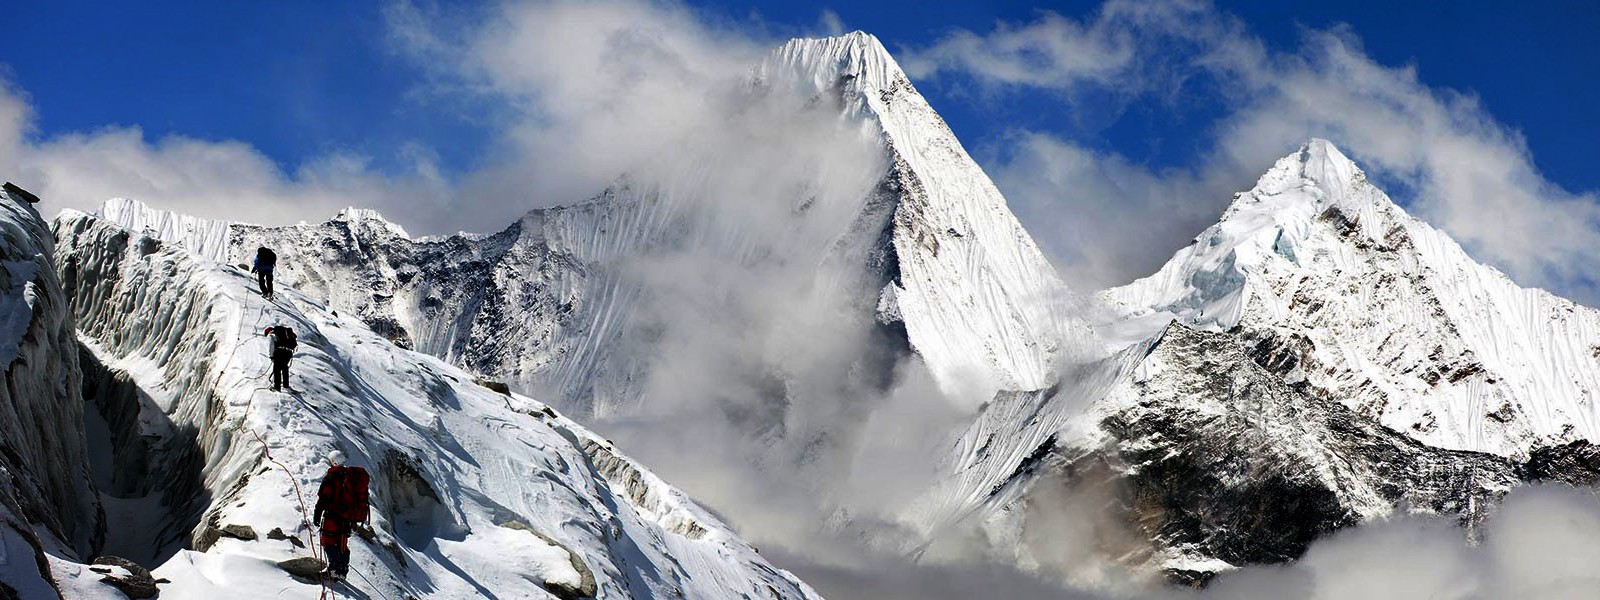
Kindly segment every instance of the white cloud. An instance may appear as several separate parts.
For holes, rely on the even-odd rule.
[[[1295,597],[1316,600],[1433,598],[1443,600],[1475,600],[1496,598],[1573,599],[1592,597],[1600,581],[1592,566],[1600,557],[1600,502],[1592,491],[1556,486],[1516,489],[1479,530],[1483,543],[1472,545],[1462,528],[1445,519],[1406,518],[1374,523],[1343,531],[1317,542],[1299,561],[1288,567],[1255,567],[1222,577],[1207,590],[1207,597],[1247,600]]]
[[[209,141],[174,135],[150,141],[139,127],[109,127],[94,131],[39,138],[32,127],[32,109],[23,93],[8,82],[0,81],[0,173],[45,198],[46,207],[94,210],[107,198],[122,196],[154,201],[163,207],[210,217],[277,224],[304,218],[328,217],[343,206],[368,206],[389,214],[424,219],[447,215],[449,192],[426,150],[408,149],[413,168],[403,175],[386,175],[370,170],[364,157],[346,154],[325,155],[288,173],[247,143],[236,141]]]
[[[1600,306],[1600,284],[1589,270],[1600,261],[1600,200],[1594,192],[1570,192],[1542,177],[1521,134],[1497,121],[1472,95],[1427,86],[1414,68],[1382,65],[1365,54],[1354,34],[1346,29],[1306,32],[1297,52],[1272,51],[1236,19],[1202,3],[1131,3],[1113,0],[1082,22],[1047,13],[1028,25],[1002,24],[985,34],[959,30],[906,61],[928,74],[958,74],[989,86],[1048,91],[1064,98],[1064,110],[1105,110],[1073,101],[1093,90],[1092,102],[1140,97],[1168,102],[1182,83],[1196,77],[1209,77],[1227,110],[1211,128],[1211,151],[1190,169],[1152,172],[1116,154],[1071,152],[1072,141],[1039,142],[1044,134],[1023,134],[1024,143],[994,168],[1011,200],[1039,219],[1064,220],[1085,211],[1084,188],[1095,189],[1113,172],[1122,181],[1139,181],[1119,202],[1158,210],[1110,211],[1072,227],[1058,240],[1047,226],[1029,228],[1059,257],[1067,273],[1082,275],[1086,286],[1117,284],[1148,273],[1157,266],[1146,259],[1150,243],[1175,251],[1195,233],[1195,210],[1218,213],[1229,197],[1218,185],[1246,186],[1275,160],[1313,136],[1329,138],[1381,178],[1400,182],[1415,193],[1410,209],[1458,239],[1478,257],[1505,270],[1523,284],[1546,288]],[[1129,218],[1140,218],[1156,231],[1154,236],[1100,236],[1105,246],[1075,253],[1071,248],[1088,231],[1130,229]],[[1179,197],[1160,202],[1148,201],[1152,189],[1174,190]],[[1047,217],[1050,205],[1058,206],[1063,216]]]
[[[1202,198],[1225,198],[1245,180],[1225,178],[1220,171],[1197,173],[1179,170],[1154,172],[1119,155],[1091,150],[1049,134],[1031,132],[1018,134],[1006,142],[1014,156],[993,166],[993,178],[1006,193],[1011,207],[1046,252],[1053,257],[1067,279],[1088,290],[1126,281],[1132,274],[1147,274],[1171,257],[1174,240],[1187,240],[1216,220],[1223,203]]]

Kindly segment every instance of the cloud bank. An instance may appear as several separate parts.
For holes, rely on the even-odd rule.
[[[328,217],[345,206],[369,206],[424,222],[452,211],[450,184],[440,175],[430,152],[420,145],[396,150],[412,166],[401,174],[378,173],[369,167],[369,158],[353,154],[329,154],[287,171],[247,143],[239,141],[213,141],[173,135],[151,141],[138,126],[108,126],[98,130],[43,137],[33,127],[35,112],[25,92],[9,81],[0,78],[0,174],[45,198],[47,207],[95,210],[106,198],[131,197],[150,201],[161,207],[214,218],[277,224]]]

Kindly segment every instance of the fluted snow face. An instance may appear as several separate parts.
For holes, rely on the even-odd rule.
[[[0,581],[27,598],[55,597],[55,590],[48,580],[52,563],[67,559],[85,559],[98,551],[105,526],[96,488],[90,477],[83,426],[83,401],[77,345],[69,299],[57,279],[52,255],[54,244],[49,228],[29,204],[0,191]]]
[[[1029,390],[1049,386],[1064,352],[1063,339],[1081,340],[1085,348],[1094,347],[1093,336],[1058,309],[1075,303],[1053,267],[1007,207],[1002,195],[874,36],[859,32],[818,40],[793,40],[776,52],[772,61],[787,64],[799,72],[812,74],[819,87],[835,80],[855,95],[880,127],[896,167],[890,176],[900,195],[893,217],[893,244],[898,260],[898,277],[885,290],[880,312],[886,319],[903,319],[911,343],[946,391],[996,389]],[[979,391],[973,395],[982,402],[989,394]]]
[[[68,212],[56,220],[57,251],[83,337],[99,361],[129,377],[149,406],[139,422],[150,438],[188,430],[196,476],[195,489],[168,488],[169,527],[182,526],[186,501],[200,504],[183,535],[185,548],[154,570],[170,580],[162,594],[195,597],[270,598],[317,594],[317,585],[291,578],[271,563],[310,553],[285,539],[246,540],[208,535],[212,527],[246,525],[262,536],[276,528],[307,541],[300,498],[313,493],[326,468],[322,458],[337,448],[372,473],[375,541],[351,541],[362,589],[376,596],[545,598],[553,588],[584,589],[595,598],[814,598],[811,589],[767,562],[716,518],[598,436],[532,399],[494,392],[474,382],[473,376],[435,358],[399,348],[360,321],[294,289],[281,288],[272,302],[260,298],[249,275],[91,216]],[[292,395],[266,389],[269,366],[262,329],[277,323],[295,328],[300,344],[291,371]],[[165,483],[182,464],[153,464],[152,480]]]
[[[1170,318],[1219,331],[1242,325],[1244,337],[1280,354],[1278,369],[1354,409],[1432,446],[1524,457],[1533,448],[1577,439],[1600,440],[1600,312],[1538,290],[1520,288],[1493,268],[1476,263],[1449,236],[1406,214],[1330,143],[1318,139],[1278,162],[1251,191],[1239,195],[1219,223],[1204,232],[1154,275],[1103,294],[1134,318],[1155,325]]]
[[[214,261],[226,261],[231,238],[230,233],[231,223],[223,220],[208,219],[166,210],[157,209],[137,200],[122,198],[114,198],[104,202],[97,214],[102,217],[132,231],[143,232],[156,239],[182,243],[189,251]]]

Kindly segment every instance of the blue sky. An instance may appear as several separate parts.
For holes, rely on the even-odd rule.
[[[416,97],[413,91],[423,77],[416,66],[390,48],[380,2],[326,2],[221,3],[209,2],[101,3],[69,2],[16,2],[8,8],[7,42],[0,56],[14,82],[32,96],[40,135],[89,130],[108,125],[139,125],[153,137],[174,133],[203,138],[246,140],[286,168],[333,149],[353,149],[384,159],[387,149],[407,140],[425,140],[452,170],[468,169],[483,151],[488,134],[456,105]],[[1349,23],[1374,58],[1386,64],[1416,64],[1427,83],[1477,94],[1499,120],[1525,133],[1541,172],[1569,189],[1600,189],[1600,174],[1590,149],[1600,127],[1600,55],[1591,38],[1600,28],[1600,4],[1581,2],[1500,2],[1412,3],[1244,1],[1222,3],[1268,42],[1288,49],[1297,43],[1302,29]],[[1193,159],[1216,108],[1203,99],[1178,105],[1134,106],[1112,119],[1076,124],[1045,94],[1010,94],[1002,99],[974,97],[955,85],[920,85],[964,142],[980,147],[1013,126],[1060,130],[1086,142],[1156,166],[1177,165]],[[1076,17],[1098,7],[1093,3],[859,1],[837,5],[790,2],[694,3],[721,19],[746,22],[779,35],[807,33],[824,9],[836,12],[846,27],[874,32],[891,49],[926,45],[951,28],[983,29],[997,20],[1026,21],[1045,9]]]
[[[1600,262],[1600,177],[1589,149],[1600,128],[1600,53],[1589,40],[1600,27],[1600,5],[1578,2],[1366,3],[1200,2],[925,3],[865,1],[837,5],[788,2],[667,4],[642,0],[606,0],[598,3],[302,2],[10,3],[0,61],[0,168],[76,207],[90,207],[109,195],[128,195],[207,216],[274,222],[323,218],[345,204],[375,206],[416,233],[495,229],[530,207],[581,200],[616,174],[618,141],[601,120],[649,125],[649,111],[624,116],[580,107],[609,98],[583,95],[630,81],[595,79],[571,65],[616,66],[608,45],[540,46],[571,31],[602,37],[639,29],[710,71],[716,54],[746,55],[786,37],[857,28],[877,34],[1005,193],[1013,208],[1065,274],[1087,288],[1115,284],[1149,272],[1219,214],[1230,193],[1244,188],[1276,158],[1312,135],[1332,138],[1403,204],[1524,284],[1544,286],[1595,305],[1600,289],[1588,265]]]

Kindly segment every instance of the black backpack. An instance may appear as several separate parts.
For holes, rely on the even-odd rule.
[[[269,249],[263,248],[258,250],[256,262],[259,268],[271,268],[275,266],[276,258],[276,253]]]
[[[295,334],[292,329],[286,326],[279,325],[274,327],[273,331],[275,344],[274,351],[286,351],[292,353],[297,347],[297,339]]]

